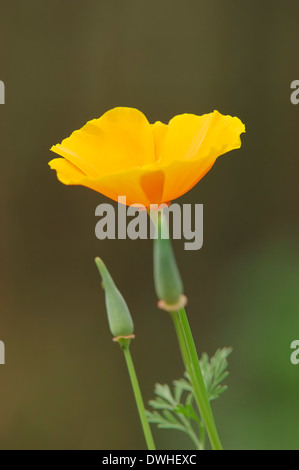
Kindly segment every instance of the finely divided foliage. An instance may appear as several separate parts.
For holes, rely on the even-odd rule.
[[[195,404],[194,395],[191,383],[188,375],[185,371],[184,378],[173,381],[173,390],[167,385],[156,384],[155,389],[155,398],[148,402],[153,411],[147,411],[147,416],[149,421],[156,424],[159,428],[180,430],[188,435],[197,449],[203,450],[205,447],[205,431],[203,423]],[[205,385],[207,390],[209,401],[217,399],[227,388],[222,382],[227,378],[228,374],[227,368],[228,364],[227,359],[232,350],[231,348],[224,348],[216,351],[215,355],[211,359],[205,352],[200,359],[200,364]]]

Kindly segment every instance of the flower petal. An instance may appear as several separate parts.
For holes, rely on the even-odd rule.
[[[57,178],[63,183],[67,185],[76,184],[81,180],[87,176],[78,168],[67,160],[63,158],[55,158],[49,162],[49,166],[57,172]]]
[[[162,196],[163,192],[165,175],[161,170],[159,170],[155,164],[151,164],[144,167],[132,169],[125,172],[120,172],[102,176],[96,179],[84,178],[78,184],[88,187],[118,202],[118,196],[126,196],[126,201],[127,205],[137,204],[148,207],[152,204],[160,204],[162,201]]]
[[[82,129],[73,132],[71,136],[63,140],[62,143],[52,147],[52,151],[62,156],[75,165],[82,171],[92,178],[100,176],[104,174],[108,174],[142,166],[155,161],[154,141],[151,127],[144,114],[133,108],[118,107],[107,112],[101,117],[88,122]]]
[[[168,129],[168,125],[165,124],[159,121],[156,121],[155,123],[151,125],[153,134],[155,149],[155,160],[159,160],[161,156],[161,153],[165,139]]]
[[[162,200],[164,202],[172,201],[184,194],[194,187],[205,175],[211,168],[214,165],[207,160],[204,165],[202,161],[194,160],[177,160],[169,164],[164,168],[165,178]]]
[[[154,171],[150,171],[146,173],[141,175],[140,180],[140,184],[147,199],[149,203],[158,204],[162,202],[164,186],[165,176],[164,172],[161,170]]]
[[[210,169],[219,155],[241,146],[240,134],[246,130],[239,118],[221,115],[218,111],[201,116],[186,114],[174,117],[168,125],[158,122],[150,125],[144,115],[138,110],[131,108],[115,108],[105,114],[101,118],[90,121],[80,130],[75,132],[61,144],[51,147],[53,151],[64,157],[52,160],[49,165],[57,171],[58,178],[65,184],[79,184],[92,189],[116,201],[119,196],[126,196],[128,205],[141,204],[147,207],[151,204],[168,203],[190,190]]]
[[[208,160],[211,166],[218,156],[231,150],[240,147],[241,143],[240,138],[240,134],[245,131],[245,127],[239,119],[235,117],[221,115],[217,110],[212,113],[201,116],[190,114],[179,115],[170,120],[168,127],[168,131],[164,140],[161,151],[161,162],[168,162],[178,160],[204,160]]]
[[[139,204],[148,207],[152,204],[156,204],[167,203],[177,198],[192,188],[209,170],[210,166],[203,167],[202,162],[190,160],[188,161],[177,161],[164,164],[154,163],[141,168],[132,169],[125,172],[115,173],[108,175],[104,175],[98,178],[92,178],[84,177],[76,183],[85,186],[98,192],[118,202],[118,196],[126,196],[126,205]]]

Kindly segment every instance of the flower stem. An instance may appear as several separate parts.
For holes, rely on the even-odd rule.
[[[146,442],[148,450],[156,450],[151,431],[146,415],[145,410],[144,404],[141,392],[136,373],[129,347],[129,345],[125,345],[123,348],[124,354],[132,386],[137,406],[138,411]]]
[[[189,374],[198,408],[206,427],[213,450],[222,450],[222,448],[216,427],[212,411],[203,379],[198,356],[186,313],[184,308],[183,308],[173,313],[172,316],[181,352],[186,369]]]

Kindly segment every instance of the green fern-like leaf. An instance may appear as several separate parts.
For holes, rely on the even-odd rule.
[[[173,390],[166,384],[155,384],[155,398],[148,402],[153,411],[147,411],[147,415],[149,422],[156,424],[160,429],[175,429],[183,432],[187,434],[193,442],[197,449],[204,449],[204,442],[203,424],[200,416],[194,404],[195,403],[193,389],[187,372],[185,372],[183,378],[173,381]],[[218,349],[211,359],[205,352],[200,359],[200,364],[204,381],[210,401],[217,399],[227,388],[222,382],[227,378],[228,374],[227,368],[228,364],[227,359],[232,350],[231,348]]]
[[[226,379],[229,374],[227,370],[228,364],[227,357],[232,353],[232,348],[224,348],[216,351],[213,357],[210,360],[209,357],[205,352],[201,357],[200,362],[203,378],[208,394],[210,401],[217,399],[227,388],[226,386],[220,384]]]

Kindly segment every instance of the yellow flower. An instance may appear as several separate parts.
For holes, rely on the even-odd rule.
[[[225,116],[216,111],[200,116],[185,114],[175,116],[167,125],[160,122],[150,124],[143,113],[133,108],[119,107],[106,112],[102,117],[90,121],[79,130],[74,132],[60,143],[50,149],[62,157],[51,160],[49,164],[51,168],[56,170],[58,179],[66,185],[84,185],[117,201],[119,196],[126,196],[128,205],[138,203],[147,207],[151,204],[167,203],[189,191],[211,168],[218,156],[241,146],[240,134],[246,131],[243,124],[237,117]]]

